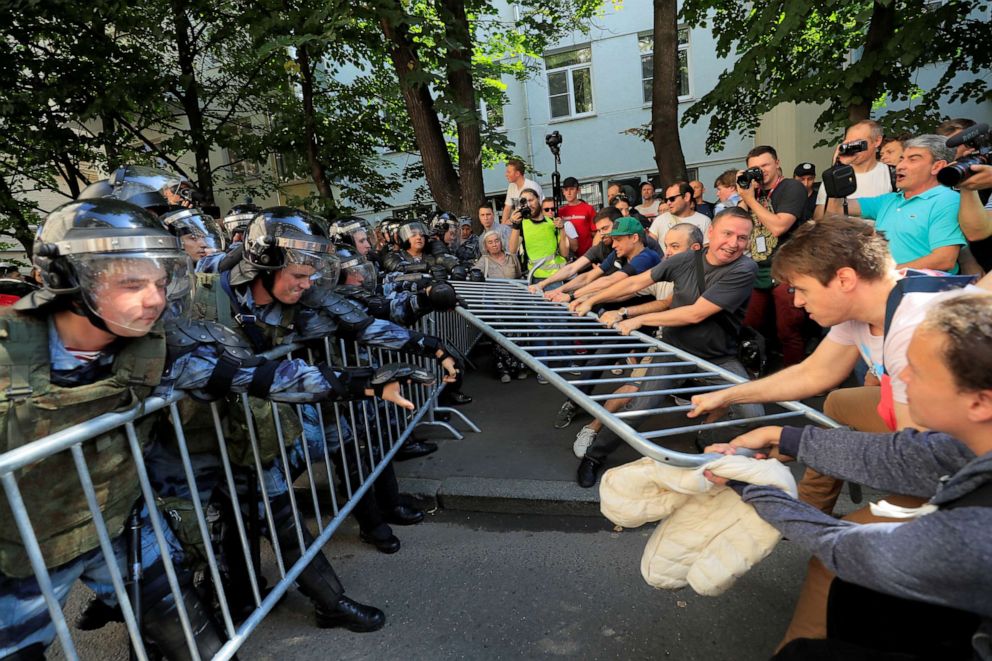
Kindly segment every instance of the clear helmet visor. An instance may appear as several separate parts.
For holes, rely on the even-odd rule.
[[[197,210],[185,210],[166,215],[163,219],[170,231],[179,238],[183,249],[195,263],[207,256],[215,253],[224,251],[226,244],[225,240],[218,224],[212,217]]]
[[[101,319],[113,334],[126,337],[137,337],[147,334],[158,320],[168,311],[173,315],[186,311],[192,295],[192,286],[187,256],[173,252],[157,255],[152,251],[141,253],[84,253],[67,257],[77,276],[82,300],[92,313]]]
[[[283,269],[298,277],[306,275],[310,287],[330,290],[337,284],[340,274],[340,262],[334,253],[302,248],[285,248],[286,262]]]
[[[173,173],[153,167],[131,165],[120,168],[112,174],[109,181],[114,188],[114,198],[125,200],[129,200],[147,192],[156,192],[161,194],[170,205],[192,207],[195,191],[189,181],[182,177]]]
[[[362,289],[370,293],[375,293],[378,283],[378,274],[375,265],[368,262],[363,261],[360,263],[343,266],[340,281],[345,286],[350,286]]]

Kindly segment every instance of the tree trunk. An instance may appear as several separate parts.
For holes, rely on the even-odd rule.
[[[213,173],[210,163],[211,144],[205,139],[204,118],[200,100],[200,87],[194,60],[193,30],[187,14],[184,0],[173,0],[172,5],[174,25],[174,34],[180,72],[180,102],[189,125],[189,137],[195,161],[197,179],[196,188],[204,197],[203,204],[207,206],[214,205],[214,194]]]
[[[651,128],[654,151],[662,186],[687,178],[686,166],[679,135],[678,112],[678,81],[680,76],[678,55],[677,12],[676,0],[653,0],[654,13],[653,34],[654,43]]]
[[[892,2],[883,3],[879,0],[875,0],[862,54],[861,59],[871,56],[881,51],[894,35],[896,19],[896,3]],[[871,109],[874,101],[879,95],[883,78],[882,72],[876,67],[872,67],[871,72],[862,80],[855,83],[852,87],[853,95],[860,99],[860,103],[850,103],[848,107],[848,121],[853,123],[870,118]]]
[[[117,128],[117,123],[113,116],[108,113],[101,115],[101,128],[100,137],[107,160],[107,166],[108,172],[112,172],[122,165],[120,156],[115,136]]]
[[[404,25],[394,25],[387,17],[381,17],[379,23],[387,41],[391,60],[398,78],[406,107],[420,153],[428,186],[437,205],[446,210],[462,208],[459,178],[452,163],[431,93],[427,85],[416,79],[422,74],[412,40]],[[395,11],[402,11],[398,4]]]
[[[458,208],[462,215],[473,217],[485,196],[482,167],[482,145],[479,116],[471,70],[472,40],[463,0],[441,0],[447,14],[445,24],[448,44],[445,61],[446,76],[452,96],[459,110],[456,119],[458,142],[458,175],[460,184],[461,204]]]
[[[320,158],[319,146],[317,138],[316,112],[314,102],[314,74],[309,53],[305,44],[297,47],[297,63],[300,68],[301,90],[304,118],[304,137],[307,157],[312,179],[321,197],[332,202],[333,197],[330,185],[326,175],[326,169]]]

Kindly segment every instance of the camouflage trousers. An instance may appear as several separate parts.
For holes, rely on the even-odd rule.
[[[34,577],[14,578],[0,574],[0,659],[20,650],[39,643],[46,648],[55,640],[55,629],[37,581]],[[49,571],[54,592],[63,609],[76,579],[82,580],[102,601],[112,606],[117,605],[117,598],[112,586],[110,571],[99,547],[71,561]],[[149,517],[148,508],[143,506],[140,514],[141,524],[142,593],[146,607],[158,602],[169,592],[160,552]],[[113,539],[114,561],[126,581],[126,535],[122,534]],[[181,547],[166,525],[164,531],[170,555],[178,570],[183,557]]]

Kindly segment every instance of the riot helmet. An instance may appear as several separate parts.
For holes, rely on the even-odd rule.
[[[252,203],[250,197],[243,203],[237,204],[233,206],[222,220],[223,227],[226,233],[227,239],[231,242],[242,240],[245,231],[248,225],[263,209]]]
[[[355,247],[338,244],[336,248],[336,255],[340,261],[339,291],[343,288],[353,288],[357,290],[363,290],[369,293],[375,293],[378,282],[378,273],[375,265],[367,260]]]
[[[332,288],[338,283],[339,263],[334,253],[335,248],[329,239],[322,219],[300,210],[288,207],[272,207],[261,212],[249,223],[245,236],[240,276],[231,278],[232,285],[250,280],[259,275],[263,275],[262,282],[266,289],[274,295],[273,286],[277,271],[286,270],[289,275],[299,280],[298,290],[304,290],[311,287]],[[296,290],[293,294],[303,294]]]
[[[459,222],[456,216],[450,212],[444,211],[438,211],[431,216],[428,223],[434,234],[442,239],[448,230],[457,228]]]
[[[103,179],[90,184],[83,189],[76,199],[80,200],[109,197],[113,196],[114,188],[109,179]]]
[[[199,195],[190,182],[185,177],[154,167],[135,165],[128,165],[117,168],[111,175],[108,181],[113,189],[112,197],[132,203],[160,214],[173,209],[182,208],[192,208],[198,200]]]
[[[97,327],[122,337],[144,336],[169,308],[175,312],[184,309],[190,298],[191,280],[188,271],[188,258],[181,248],[178,239],[167,231],[155,215],[135,205],[115,199],[98,198],[71,202],[53,210],[39,229],[33,260],[43,287],[16,303],[17,309],[28,310],[54,303],[86,317]]]
[[[211,254],[225,251],[225,241],[220,229],[213,217],[196,209],[180,209],[166,213],[161,216],[162,222],[171,233],[180,239],[182,247],[195,264],[201,259]]]
[[[411,241],[417,237],[421,237],[420,249],[422,250],[425,246],[427,237],[429,233],[427,227],[422,223],[418,221],[414,221],[400,226],[396,233],[400,246],[404,250],[410,250],[411,246]]]
[[[352,246],[363,256],[367,255],[373,249],[370,235],[371,225],[365,218],[354,216],[337,219],[330,227],[330,234],[339,241]]]

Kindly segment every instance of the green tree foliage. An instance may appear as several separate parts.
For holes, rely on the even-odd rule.
[[[706,150],[720,150],[731,131],[753,134],[761,115],[783,102],[808,102],[826,105],[816,123],[818,130],[830,130],[870,116],[871,111],[896,102],[909,104],[907,109],[887,112],[876,118],[893,131],[917,131],[940,121],[942,103],[992,100],[987,74],[992,60],[992,26],[988,21],[989,4],[983,0],[952,0],[936,3],[919,0],[825,0],[813,3],[793,0],[761,0],[745,3],[732,0],[685,0],[681,16],[689,26],[711,27],[718,37],[717,54],[724,57],[736,52],[738,58],[731,69],[721,75],[716,86],[686,111],[681,124],[693,123],[711,114]],[[918,87],[919,73],[931,68],[939,73],[939,81],[928,90]],[[955,78],[959,74],[967,76],[968,83]]]

